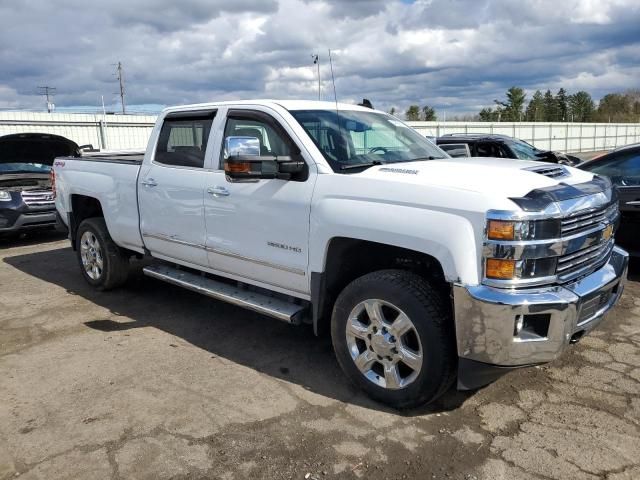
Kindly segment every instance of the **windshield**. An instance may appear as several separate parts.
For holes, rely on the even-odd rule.
[[[307,110],[290,112],[309,135],[335,172],[348,173],[374,165],[382,164],[443,158],[448,158],[448,155],[415,131],[394,117],[382,113],[357,111],[341,111]]]
[[[515,154],[518,159],[529,160],[540,160],[540,155],[542,151],[527,143],[523,141],[519,140],[510,140],[505,141]]]
[[[41,174],[47,174],[51,171],[51,166],[49,165],[38,163],[16,162],[9,162],[7,163],[0,163],[0,174],[30,173]]]

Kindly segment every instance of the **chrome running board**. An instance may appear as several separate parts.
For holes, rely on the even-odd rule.
[[[200,275],[165,265],[152,265],[143,268],[143,273],[148,276],[200,293],[215,299],[220,300],[258,312],[292,324],[300,324],[304,306],[294,304],[281,299],[264,294],[244,289]]]

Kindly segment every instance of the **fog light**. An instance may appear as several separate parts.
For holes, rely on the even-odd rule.
[[[515,277],[516,269],[516,261],[511,259],[496,259],[490,258],[486,260],[486,278],[510,280]]]

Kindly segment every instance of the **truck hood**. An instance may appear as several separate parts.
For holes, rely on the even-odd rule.
[[[555,186],[561,183],[571,185],[587,182],[593,179],[593,174],[567,166],[531,161],[482,157],[482,158],[448,159],[395,163],[372,167],[357,175],[378,180],[387,180],[391,182],[401,182],[414,185],[434,186],[456,190],[461,190],[505,198],[521,197],[535,189]],[[562,168],[564,172],[557,171]]]

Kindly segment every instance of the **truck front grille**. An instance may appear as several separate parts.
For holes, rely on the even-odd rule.
[[[596,245],[588,247],[566,255],[558,257],[556,273],[559,277],[567,277],[579,275],[583,271],[588,271],[596,268],[607,261],[613,249],[614,245],[613,240],[607,240]]]
[[[25,203],[29,206],[39,207],[40,206],[53,206],[55,202],[52,190],[48,189],[49,190],[26,190],[21,192],[22,198]]]
[[[599,223],[609,223],[609,219],[617,212],[618,205],[615,203],[594,209],[580,212],[563,219],[561,223],[561,231],[563,237],[580,233],[596,227]]]

